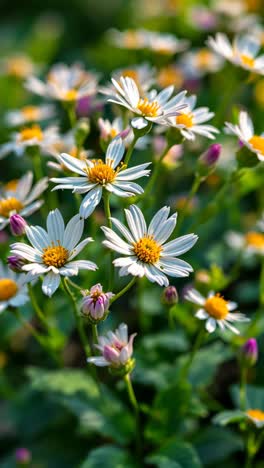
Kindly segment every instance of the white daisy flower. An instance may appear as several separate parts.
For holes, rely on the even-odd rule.
[[[26,235],[32,247],[24,243],[15,243],[11,245],[11,253],[17,256],[28,261],[22,268],[22,270],[28,272],[28,278],[30,279],[44,275],[42,286],[43,293],[51,297],[58,288],[60,284],[61,276],[68,277],[78,275],[79,269],[92,270],[97,270],[96,264],[90,261],[84,260],[73,260],[86,245],[93,240],[91,238],[87,238],[79,243],[84,227],[84,221],[79,215],[75,215],[68,223],[65,227],[63,218],[59,210],[57,209],[50,212],[47,218],[47,232],[41,226],[26,226]]]
[[[108,36],[111,41],[116,47],[121,48],[131,49],[135,50],[144,48],[146,45],[146,35],[149,32],[143,29],[134,30],[130,29],[121,31],[114,29],[108,30]]]
[[[137,206],[131,204],[130,208],[125,210],[125,214],[129,230],[120,221],[115,218],[111,218],[114,225],[120,232],[125,239],[125,241],[111,229],[107,227],[101,227],[107,239],[102,243],[107,247],[125,256],[113,260],[113,264],[117,267],[120,267],[119,274],[121,276],[131,275],[141,277],[145,276],[152,282],[156,282],[161,286],[168,286],[169,282],[166,275],[174,277],[183,277],[188,276],[193,270],[191,266],[186,262],[175,257],[189,251],[199,238],[193,234],[186,235],[170,241],[166,242],[172,233],[176,225],[177,213],[168,218],[170,210],[170,207],[164,207],[157,212],[150,223],[148,229],[143,214]]]
[[[196,96],[192,94],[192,96],[185,98],[186,107],[180,114],[175,117],[169,118],[169,125],[173,126],[179,129],[181,133],[186,139],[190,140],[194,140],[196,135],[201,135],[211,139],[215,138],[214,134],[219,133],[217,129],[211,125],[203,124],[214,116],[214,113],[209,111],[208,107],[199,107],[195,109],[196,100]]]
[[[38,122],[43,120],[47,120],[55,116],[55,108],[50,105],[36,106],[30,105],[26,106],[19,110],[13,110],[8,112],[5,117],[6,122],[10,126],[18,126],[26,124],[33,122]]]
[[[20,79],[24,79],[36,71],[36,66],[32,61],[30,57],[22,53],[19,53],[0,59],[0,74],[9,76],[14,77]]]
[[[159,124],[169,123],[169,117],[178,115],[180,111],[186,107],[185,100],[186,91],[184,91],[171,98],[174,90],[174,86],[170,86],[159,92],[153,90],[141,98],[139,90],[134,80],[128,77],[121,77],[118,83],[114,78],[112,81],[116,92],[114,96],[107,101],[123,106],[135,114],[143,118],[143,124],[141,119],[132,119],[132,126],[138,127],[137,122],[141,121],[140,126],[145,126],[149,123],[147,121]]]
[[[93,345],[101,352],[101,356],[97,356],[93,357],[87,359],[88,362],[100,367],[109,366],[115,369],[122,368],[128,365],[131,360],[133,352],[133,343],[136,333],[135,333],[128,337],[128,328],[126,324],[122,323],[114,332],[110,331],[107,332],[106,336],[99,336],[98,340],[98,344]]]
[[[249,320],[245,315],[237,312],[235,313],[231,313],[237,308],[237,304],[234,302],[227,301],[218,293],[210,292],[207,298],[201,295],[198,291],[194,289],[189,289],[184,298],[191,302],[200,306],[199,310],[196,312],[195,316],[201,320],[205,320],[206,322],[205,326],[207,331],[211,333],[215,331],[217,325],[223,330],[226,328],[230,329],[233,333],[237,334],[241,333],[231,324],[235,322],[248,322]]]
[[[100,132],[100,138],[105,141],[108,141],[113,139],[118,136],[119,136],[123,139],[127,137],[127,136],[131,131],[130,127],[124,128],[123,125],[123,120],[121,117],[117,117],[111,122],[110,120],[106,119],[99,118],[98,121],[98,125]]]
[[[234,250],[241,251],[246,257],[250,257],[253,255],[257,255],[264,256],[264,221],[262,220],[257,223],[256,228],[244,234],[234,231],[230,231],[226,234],[225,239],[229,247],[230,247]]]
[[[227,122],[225,123],[228,133],[231,133],[237,136],[249,149],[251,151],[255,153],[260,161],[264,161],[264,132],[259,135],[255,134],[253,124],[251,119],[245,110],[239,113],[239,125],[234,125]]]
[[[249,409],[246,411],[246,415],[249,420],[259,429],[262,429],[264,425],[264,411],[263,411],[259,409]]]
[[[146,93],[155,82],[155,69],[150,67],[147,63],[144,63],[139,65],[135,65],[128,68],[124,68],[116,71],[112,73],[112,78],[114,78],[118,83],[121,77],[121,76],[126,77],[132,78],[135,82],[141,94]],[[103,94],[113,96],[115,89],[111,82],[106,85],[107,86],[100,87],[99,91]]]
[[[67,154],[61,154],[60,161],[71,171],[77,173],[80,177],[52,178],[51,181],[59,184],[52,190],[61,189],[72,189],[74,193],[87,193],[80,206],[80,215],[86,219],[92,213],[101,200],[104,189],[120,197],[128,197],[140,194],[144,192],[141,186],[131,181],[135,180],[141,177],[149,175],[150,171],[146,169],[150,163],[143,164],[126,169],[124,165],[120,164],[122,158],[124,154],[125,148],[121,138],[115,138],[109,145],[106,152],[105,162],[99,159],[82,161],[72,157]]]
[[[264,74],[264,55],[257,56],[261,45],[257,38],[252,36],[245,35],[241,36],[236,36],[232,43],[231,43],[226,35],[222,33],[217,33],[215,39],[210,36],[207,42],[210,47],[216,52],[235,65],[243,68],[249,71],[260,74]]]
[[[23,155],[28,147],[38,146],[42,152],[47,152],[48,148],[54,144],[59,139],[58,128],[54,126],[49,127],[43,131],[39,125],[35,124],[30,126],[26,127],[19,131],[12,134],[11,137],[11,141],[0,146],[0,159],[3,159],[6,155],[13,151],[19,158]]]
[[[221,69],[223,65],[223,58],[213,52],[207,48],[201,48],[199,49],[194,49],[190,51],[186,52],[182,58],[181,62],[183,70],[186,76],[193,78],[200,78],[209,73],[214,73]]]
[[[146,43],[145,47],[159,54],[172,55],[183,51],[189,46],[189,41],[185,40],[178,39],[175,35],[166,33],[148,31],[146,39]]]
[[[68,169],[61,163],[60,158],[60,154],[65,152],[74,158],[82,160],[85,160],[93,154],[93,151],[83,149],[79,150],[76,145],[74,133],[73,131],[70,131],[65,134],[59,136],[59,140],[56,141],[50,146],[45,151],[52,156],[56,160],[47,162],[47,166],[59,172],[63,172]]]
[[[32,172],[28,172],[19,180],[14,184],[11,185],[12,189],[10,190],[7,183],[0,191],[0,230],[3,230],[9,223],[10,215],[17,213],[24,217],[28,217],[42,206],[43,200],[36,200],[46,189],[48,185],[48,180],[46,177],[38,181],[34,187],[32,187],[33,177]]]
[[[19,307],[25,304],[29,301],[26,285],[26,274],[16,274],[6,266],[0,261],[0,313],[10,306],[13,307]]]
[[[45,82],[31,75],[27,80],[25,86],[28,90],[40,96],[66,102],[74,102],[83,97],[95,94],[97,89],[97,75],[93,73],[85,71],[78,63],[71,66],[68,66],[64,64],[56,64],[51,69],[47,77]]]

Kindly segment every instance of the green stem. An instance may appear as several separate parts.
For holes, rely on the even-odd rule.
[[[132,407],[133,407],[135,415],[136,423],[136,436],[137,450],[138,456],[140,456],[141,450],[141,446],[140,425],[140,416],[139,407],[135,394],[131,380],[130,374],[129,373],[124,376],[124,381],[126,385],[128,396]]]
[[[65,106],[65,108],[67,112],[71,128],[74,128],[76,124],[77,118],[76,119],[75,105],[75,101],[73,102],[67,103]]]
[[[169,327],[172,331],[173,330],[175,329],[174,316],[173,311],[173,307],[170,307],[168,311],[168,321]]]
[[[92,324],[92,330],[93,340],[93,344],[97,344],[98,342],[98,331],[97,326],[96,324]]]
[[[258,449],[256,444],[255,435],[254,433],[249,433],[246,445],[246,459],[245,468],[253,468],[253,460],[256,454]]]
[[[200,347],[204,340],[206,334],[206,330],[202,325],[202,327],[198,333],[193,346],[190,356],[185,365],[182,369],[181,373],[181,377],[185,378],[185,380],[188,376],[190,368],[193,362],[195,356]]]
[[[139,138],[139,136],[134,135],[134,137],[127,151],[124,162],[125,165],[128,166],[128,164],[132,155],[132,153],[136,144],[136,143]]]
[[[247,374],[247,368],[244,366],[242,366],[241,370],[240,389],[240,406],[242,411],[245,411],[246,409],[246,392]]]
[[[105,216],[107,220],[108,227],[111,229],[112,227],[111,215],[110,204],[110,193],[106,190],[104,190],[103,200],[104,202],[104,206]],[[114,284],[114,267],[112,261],[113,263],[113,254],[114,253],[110,252],[109,269],[109,276],[108,291],[112,291]]]
[[[135,284],[137,277],[133,277],[133,278],[124,288],[114,295],[115,296],[111,299],[110,304],[111,304],[121,297]]]
[[[41,323],[48,329],[50,328],[48,321],[44,314],[41,310],[37,302],[33,289],[32,285],[29,282],[28,284],[28,290],[29,296],[31,300],[31,303],[36,314]]]
[[[77,285],[69,278],[68,277],[68,282],[71,286],[80,291],[83,289],[83,288]]]
[[[260,293],[259,300],[261,308],[263,305],[264,307],[264,257],[262,257],[261,264],[260,282]]]
[[[200,176],[198,175],[196,175],[192,185],[191,188],[191,189],[186,199],[182,209],[180,215],[177,227],[177,229],[179,232],[181,228],[186,217],[188,211],[189,205],[194,196],[197,192],[201,184],[202,180]]]
[[[77,328],[78,330],[79,336],[87,358],[92,356],[90,355],[92,355],[90,346],[85,332],[84,325],[83,321],[79,315],[79,311],[76,302],[75,297],[70,288],[68,284],[67,278],[63,278],[62,284],[65,292],[66,294],[69,298],[72,304]]]

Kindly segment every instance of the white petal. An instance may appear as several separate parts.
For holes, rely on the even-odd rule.
[[[195,314],[196,317],[201,320],[204,320],[208,318],[208,316],[207,312],[203,309],[199,309]]]
[[[58,274],[54,274],[53,272],[49,272],[49,273],[45,275],[43,281],[42,286],[42,290],[44,294],[50,297],[51,297],[58,288],[60,283],[60,275]]]
[[[101,186],[97,186],[89,192],[85,197],[82,202],[80,208],[80,215],[84,218],[86,219],[93,212],[96,207],[100,202],[102,195],[102,188]]]
[[[214,332],[216,328],[216,323],[215,319],[211,318],[210,318],[206,321],[206,325],[205,326],[207,331],[210,333]]]
[[[57,243],[61,244],[63,243],[64,227],[64,221],[62,216],[59,210],[55,209],[56,210],[51,211],[48,216],[47,219],[47,228],[48,234],[50,238],[53,242],[57,244]]]
[[[116,168],[122,159],[123,156],[125,151],[125,147],[120,137],[117,137],[112,140],[107,149],[106,156],[106,163],[108,163],[108,159],[112,161],[112,168]]]
[[[62,243],[65,248],[70,251],[72,250],[79,241],[82,235],[84,226],[84,220],[80,218],[80,214],[77,214],[69,221],[66,227],[63,237]]]

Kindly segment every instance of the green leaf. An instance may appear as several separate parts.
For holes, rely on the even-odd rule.
[[[218,414],[213,418],[213,422],[222,426],[225,426],[231,423],[238,422],[245,418],[245,414],[241,411],[237,410],[231,410],[229,411],[224,411]]]
[[[117,447],[113,445],[108,445],[94,449],[90,452],[86,460],[81,464],[79,468],[135,468],[139,465],[132,461],[130,455],[124,450]]]
[[[193,442],[201,460],[204,465],[212,464],[226,459],[228,457],[235,452],[243,450],[243,442],[241,438],[230,430],[226,428],[214,427],[210,427],[199,433],[192,442]]]
[[[194,448],[191,444],[181,441],[175,436],[168,441],[159,451],[152,455],[147,458],[147,462],[155,464],[158,468],[201,468],[202,466],[198,456]],[[171,461],[171,465],[169,464]]]

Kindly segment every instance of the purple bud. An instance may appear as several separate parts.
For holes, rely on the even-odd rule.
[[[244,365],[248,367],[251,367],[255,365],[257,361],[258,357],[258,346],[257,342],[255,338],[251,338],[246,341],[246,342],[242,347],[240,353],[241,360]]]
[[[163,303],[163,304],[171,306],[178,303],[178,294],[176,288],[173,286],[167,286],[163,291],[161,299]]]
[[[211,166],[215,165],[218,160],[219,159],[222,148],[222,145],[217,143],[210,145],[208,149],[199,157],[199,162],[200,162],[205,165],[210,167]]]
[[[82,301],[81,309],[84,316],[86,316],[95,322],[105,319],[107,313],[110,305],[110,299],[115,295],[110,292],[104,293],[101,284],[97,284],[91,287],[90,291],[84,293],[85,295]]]
[[[30,462],[32,458],[30,451],[26,448],[18,448],[15,453],[15,458],[17,463],[21,465],[28,465]]]
[[[7,257],[7,263],[9,268],[15,272],[21,272],[22,270],[22,268],[25,264],[25,260],[20,257],[17,255],[14,255]]]
[[[12,214],[10,218],[10,225],[11,231],[14,236],[21,236],[25,233],[25,229],[27,225],[27,224],[23,217],[18,214]]]

